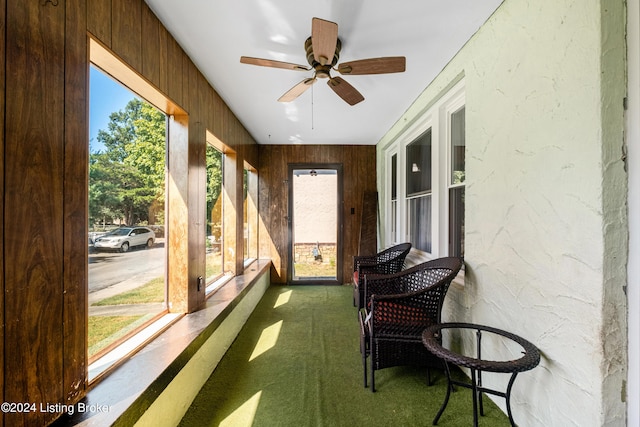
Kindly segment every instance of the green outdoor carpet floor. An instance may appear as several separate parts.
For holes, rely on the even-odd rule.
[[[233,344],[194,401],[182,421],[181,426],[379,426],[426,426],[431,424],[445,396],[446,380],[443,372],[437,371],[432,374],[434,385],[426,385],[426,370],[406,367],[388,368],[376,372],[376,393],[363,386],[361,357],[359,350],[359,328],[356,311],[352,304],[352,289],[348,286],[271,286]],[[473,424],[471,390],[457,387],[438,425],[443,426],[469,426]],[[485,416],[480,418],[480,426],[495,427],[509,425],[507,417],[486,397],[485,401]]]

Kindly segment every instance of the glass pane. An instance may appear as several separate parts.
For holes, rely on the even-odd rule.
[[[465,183],[465,108],[463,107],[451,115],[451,167],[451,184],[453,185]]]
[[[243,237],[243,259],[246,260],[249,258],[249,246],[251,237],[249,232],[248,205],[248,175],[249,171],[245,168],[243,171]]]
[[[458,187],[450,189],[449,200],[449,255],[451,256],[464,257],[464,203],[465,187]]]
[[[406,151],[407,157],[406,178],[407,196],[430,192],[431,190],[431,168],[432,146],[432,133],[430,128],[412,143],[408,145]]]
[[[88,302],[88,353],[91,362],[165,310],[165,190],[166,116],[150,104],[138,98],[119,83],[92,65],[90,78],[90,148],[88,186],[89,211]]]
[[[397,214],[398,208],[398,203],[395,199],[391,203],[391,238],[393,243],[399,242],[398,241],[397,228],[398,212]]]
[[[338,178],[337,170],[327,169],[293,170],[293,280],[321,279],[328,280],[335,279],[337,275]]]
[[[408,200],[408,208],[410,241],[415,248],[430,253],[432,249],[432,218],[431,211],[432,199],[430,194],[425,196],[413,198]]]
[[[206,227],[206,272],[207,284],[221,276],[223,269],[222,251],[223,239],[223,199],[222,195],[223,181],[223,153],[207,143],[206,156],[207,190],[206,197],[207,220]]]
[[[257,246],[258,218],[256,197],[257,193],[257,172],[248,166],[244,170],[244,178],[243,187],[244,195],[243,204],[244,226],[244,247],[243,249],[245,261],[252,260],[257,258]]]
[[[397,200],[397,154],[394,154],[391,158],[391,200]]]

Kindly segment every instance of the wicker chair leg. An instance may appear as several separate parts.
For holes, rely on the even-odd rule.
[[[367,378],[367,367],[366,354],[363,354],[362,358],[363,364],[363,375],[364,387],[366,388],[368,387]]]
[[[366,388],[368,386],[367,381],[367,358],[369,353],[368,349],[368,345],[369,337],[367,333],[362,312],[358,311],[358,315],[360,326],[360,350],[362,359],[364,387]]]
[[[373,340],[370,336],[369,347],[369,353],[371,356],[370,367],[371,365],[371,372],[370,376],[371,380],[371,391],[375,393],[375,363],[373,353],[374,346],[373,341]]]
[[[355,284],[354,283],[353,300],[353,306],[355,307],[357,306],[356,302],[356,298],[357,288]]]
[[[371,391],[373,392],[377,391],[375,389],[375,378],[374,380],[375,371],[373,362],[372,360],[371,367]]]

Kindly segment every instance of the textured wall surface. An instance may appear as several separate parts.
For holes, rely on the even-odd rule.
[[[512,401],[516,422],[522,425],[555,426],[624,425],[624,382],[626,378],[626,311],[624,291],[626,256],[626,175],[622,163],[624,76],[624,6],[622,1],[572,0],[507,0],[418,99],[378,145],[379,171],[385,166],[382,151],[393,144],[408,124],[425,112],[455,81],[465,78],[467,159],[465,285],[450,288],[445,318],[486,324],[512,331],[535,343],[542,352],[541,366],[517,378]],[[503,378],[483,377],[485,385],[504,384]],[[378,189],[384,191],[384,174],[379,173]]]

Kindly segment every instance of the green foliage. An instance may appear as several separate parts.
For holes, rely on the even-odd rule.
[[[156,222],[150,216],[151,206],[164,206],[165,178],[166,122],[165,115],[146,102],[133,98],[122,111],[111,113],[107,130],[99,130],[97,140],[105,146],[105,152],[99,151],[90,154],[89,187],[89,210],[91,223],[122,218],[128,225],[143,222],[151,223]]]
[[[221,195],[222,185],[222,162],[223,154],[212,146],[207,145],[206,154],[207,195],[206,193],[207,213],[207,235],[215,234],[212,226],[221,224],[221,205],[217,203]]]

